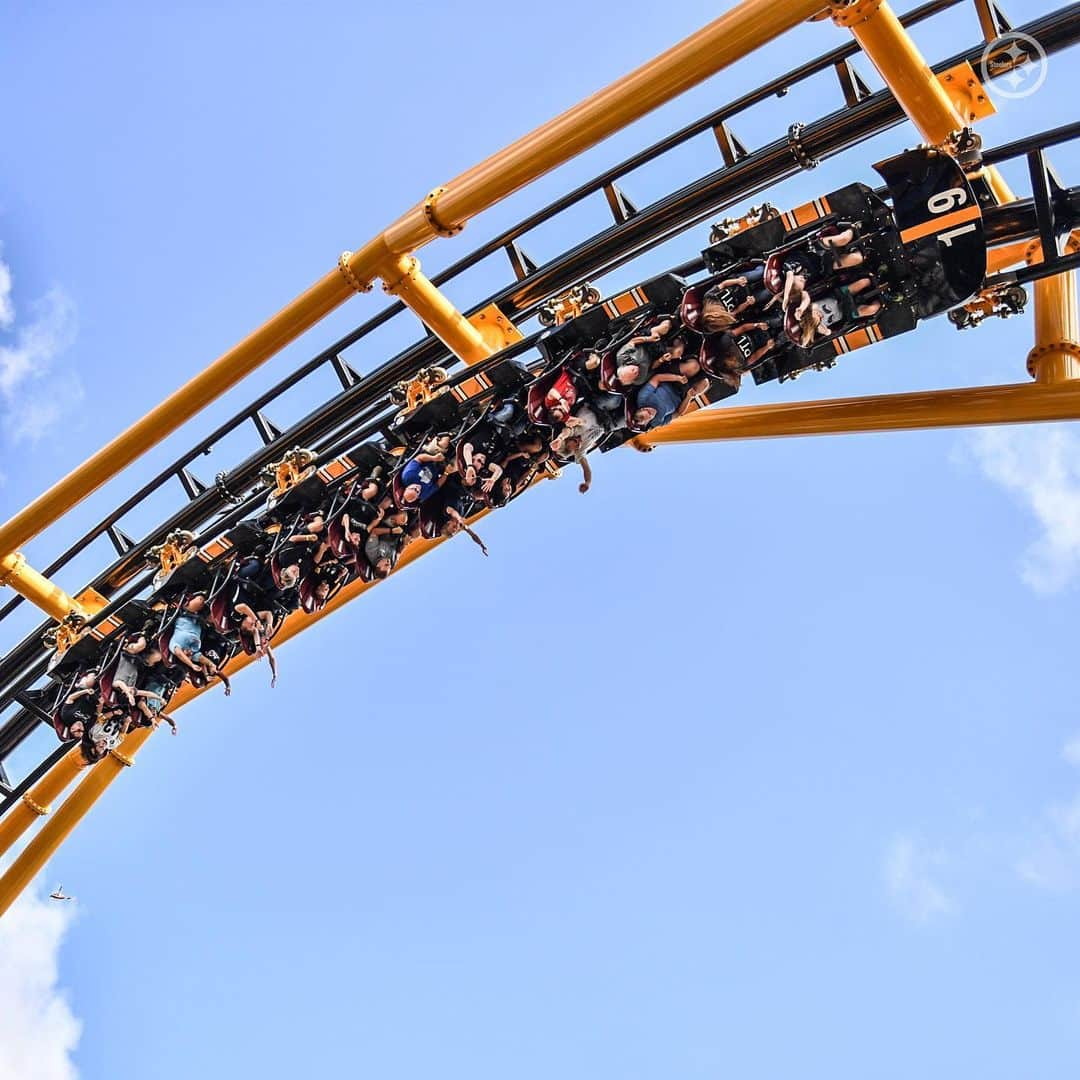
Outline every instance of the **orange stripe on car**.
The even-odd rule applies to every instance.
[[[980,218],[981,211],[977,203],[945,215],[940,216],[901,232],[901,242],[907,244],[943,232],[951,228]]]

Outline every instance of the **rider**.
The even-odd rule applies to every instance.
[[[79,679],[74,690],[67,695],[60,710],[60,736],[62,740],[77,740],[82,738],[94,720],[98,710],[97,674],[91,673]]]
[[[176,619],[170,641],[170,653],[194,674],[202,674],[217,678],[223,683],[226,696],[231,695],[231,683],[222,670],[202,650],[204,625],[200,616],[206,606],[207,598],[205,593],[196,593],[187,599]]]
[[[650,381],[638,391],[632,418],[634,428],[649,430],[665,425],[678,416],[684,415],[689,408],[695,396],[704,392],[708,386],[708,378],[702,378],[681,393],[669,382],[654,384]]]

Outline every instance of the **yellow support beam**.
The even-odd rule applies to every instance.
[[[126,737],[121,747],[108,753],[88,774],[14,861],[0,879],[0,915],[4,914],[73,830],[100,796],[124,768],[133,764],[133,756],[146,740],[153,729],[141,728]]]
[[[153,732],[153,728],[139,728],[125,737],[121,746],[93,767],[74,791],[45,823],[0,879],[0,917],[7,910],[123,770],[133,763],[135,756]],[[0,819],[0,854],[8,850],[38,819],[48,813],[47,805],[63,791],[84,766],[76,747],[46,774],[23,800]],[[344,587],[320,612],[309,615],[297,611],[290,615],[273,642],[277,647],[376,585],[357,580]],[[398,563],[398,572],[445,541],[441,538],[416,541],[406,549]],[[198,689],[184,683],[170,702],[169,713],[174,712],[214,686]],[[228,667],[230,676],[257,661],[256,657],[241,653]],[[485,517],[486,510],[474,519]]]
[[[823,12],[828,0],[743,0],[711,23],[626,76],[574,106],[436,190],[355,255],[353,269],[359,279],[365,280],[364,267],[377,266],[387,255],[414,252],[436,235],[454,235],[472,217],[508,196],[799,24]]]
[[[886,0],[833,0],[832,9],[834,22],[850,31],[925,141],[936,146],[944,144],[952,134],[995,111],[988,95],[969,65],[962,65],[939,78],[933,71]],[[983,173],[999,204],[1013,202],[1015,197],[997,168],[990,165]]]
[[[20,551],[0,556],[0,585],[7,585],[32,603],[56,621],[61,622],[71,613],[87,618],[89,613],[80,603],[28,564]]]
[[[952,132],[962,129],[966,124],[946,90],[931,69],[886,0],[853,0],[853,2],[834,2],[832,6],[834,23],[849,29],[867,57],[873,64],[908,116],[927,142],[937,146],[946,141]]]
[[[989,249],[987,253],[987,275],[996,274],[1022,263],[1032,263],[1041,261],[1041,242],[1037,239],[1028,239]]]
[[[1043,385],[1054,386],[1080,379],[1080,314],[1078,308],[1077,277],[1074,270],[1067,273],[1036,281],[1034,286],[1036,345],[1028,357],[1028,371]]]
[[[68,786],[85,766],[78,748],[74,747],[68,754],[54,765],[0,820],[0,856],[6,853],[17,840],[38,820],[51,812],[51,804]]]
[[[636,437],[633,443],[642,449],[664,444],[818,435],[885,432],[920,429],[1074,420],[1080,419],[1080,382],[1049,386],[1037,383],[969,388],[770,405],[703,410],[684,416],[667,426]]]
[[[343,253],[338,266],[123,433],[0,527],[0,554],[13,552],[137,459],[345,301],[355,291],[366,291],[390,258],[415,251],[438,236],[454,235],[470,218],[819,12],[825,0],[746,0],[688,38],[435,191],[395,223],[355,253]]]
[[[422,272],[419,261],[413,256],[399,255],[389,260],[379,270],[385,292],[398,298],[420,318],[431,331],[463,362],[472,365],[494,354],[484,337],[470,321],[453,306]]]

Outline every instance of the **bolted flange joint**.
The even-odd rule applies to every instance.
[[[843,28],[851,28],[870,19],[880,8],[883,0],[833,0],[830,6],[834,23]]]
[[[414,280],[421,269],[419,261],[415,256],[399,256],[385,268],[380,268],[380,275],[383,279],[383,291],[390,295],[395,295],[403,283]]]
[[[1080,344],[1072,341],[1063,341],[1042,344],[1032,349],[1027,358],[1027,369],[1030,376],[1036,379],[1040,361],[1052,354],[1065,354],[1080,362]]]
[[[43,806],[39,804],[31,797],[29,793],[22,794],[22,802],[34,813],[39,816],[47,816],[50,812],[51,808],[47,806]]]
[[[344,251],[340,256],[337,264],[339,271],[347,282],[356,292],[363,293],[370,292],[372,288],[372,283],[363,281],[358,278],[351,267],[352,251]]]
[[[427,196],[423,204],[423,210],[425,217],[436,233],[443,237],[451,237],[456,235],[464,229],[464,224],[452,225],[446,225],[437,217],[437,199],[447,190],[443,185],[432,190]]]

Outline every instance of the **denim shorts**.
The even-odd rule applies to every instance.
[[[190,654],[192,660],[196,661],[201,658],[201,634],[180,628],[174,631],[170,641],[170,649],[174,651],[178,649]]]

